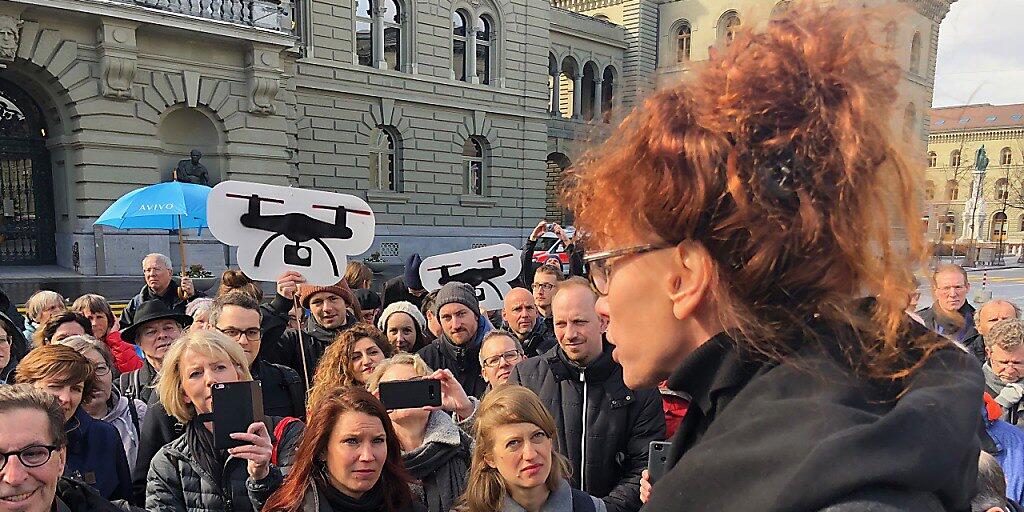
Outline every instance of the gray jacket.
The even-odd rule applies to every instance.
[[[581,494],[574,494],[572,489],[567,481],[563,480],[561,485],[553,492],[549,496],[542,506],[539,512],[573,512],[573,510],[580,510],[583,508],[579,506],[574,508],[574,499]],[[524,508],[516,502],[506,493],[502,501],[502,512],[526,512]],[[606,512],[606,503],[602,500],[591,496],[589,497],[593,502],[595,512]]]

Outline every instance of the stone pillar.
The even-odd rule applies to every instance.
[[[477,75],[476,62],[476,48],[477,42],[476,38],[477,30],[475,19],[468,20],[469,25],[466,31],[466,64],[467,82],[475,84],[481,83]]]
[[[602,88],[602,79],[594,77],[594,92],[592,106],[593,115],[592,120],[599,123],[601,122],[602,118],[601,106],[602,102],[601,100],[603,91]]]
[[[572,102],[573,108],[572,119],[581,119],[582,117],[581,107],[582,103],[582,76],[578,73],[576,77],[572,77],[573,83],[573,95]]]
[[[561,115],[559,101],[560,103],[560,73],[556,69],[552,77],[551,105],[550,113],[552,117],[558,117]]]
[[[384,57],[384,17],[386,10],[382,2],[375,2],[372,8],[373,15],[372,26],[372,60],[378,69],[387,69],[388,64]]]

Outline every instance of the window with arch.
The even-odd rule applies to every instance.
[[[930,151],[929,153],[928,151],[928,166],[931,167],[935,167],[937,164],[937,156],[935,152]]]
[[[476,74],[481,84],[489,84],[491,77],[491,42],[493,31],[493,23],[488,15],[481,15],[476,20],[475,42],[476,44]]]
[[[486,174],[488,166],[487,143],[482,137],[472,136],[465,142],[462,153],[464,168],[464,193],[474,195],[485,195],[486,187]]]
[[[922,40],[920,32],[916,32],[913,37],[911,45],[910,60],[910,64],[909,68],[912,73],[920,73],[920,64]]]
[[[1004,200],[1008,199],[1009,195],[1008,186],[1008,180],[1004,178],[1001,178],[996,181],[995,186],[995,200]]]
[[[454,79],[461,81],[466,81],[466,57],[467,41],[466,37],[467,31],[467,23],[468,14],[463,10],[457,10],[452,14],[453,30],[452,38],[453,40],[453,58],[452,63]]]
[[[1001,150],[1000,155],[1000,165],[1012,165],[1012,150],[1008,147],[1006,147]]]
[[[452,75],[455,80],[484,84],[495,84],[498,76],[498,57],[500,53],[498,33],[500,29],[495,13],[485,12],[486,8],[477,9],[459,8],[452,14]]]
[[[1024,231],[1024,215],[1021,215],[1019,219],[1019,227],[1020,227],[1019,231]]]
[[[959,149],[954,150],[950,153],[949,162],[949,166],[955,168],[961,166],[961,153]]]
[[[398,192],[401,191],[401,182],[400,141],[396,130],[389,126],[378,126],[371,136],[369,156],[370,174],[370,184],[371,188]]]
[[[958,183],[954,180],[949,180],[946,184],[946,200],[953,201],[958,200],[959,190]]]
[[[355,55],[357,64],[382,69],[400,70],[404,62],[402,54],[402,37],[404,18],[402,7],[398,0],[356,0],[356,10],[354,18],[355,30]]]
[[[616,74],[613,66],[608,66],[604,69],[603,76],[601,102],[601,107],[604,123],[610,123],[611,113],[617,92]]]
[[[686,62],[690,60],[691,48],[691,37],[692,29],[688,21],[681,21],[676,31],[676,62]]]
[[[890,21],[886,25],[883,31],[885,39],[885,48],[892,51],[895,47],[896,33],[897,27],[895,22]]]
[[[719,40],[727,46],[731,44],[734,40],[737,32],[739,31],[741,24],[740,17],[736,11],[729,11],[723,15],[719,23]]]
[[[954,211],[947,211],[945,215],[942,220],[943,230],[943,235],[953,235],[956,225],[956,217]]]
[[[777,19],[786,13],[790,6],[790,0],[781,0],[774,6],[771,12],[770,17],[772,19]]]
[[[912,103],[908,103],[905,109],[904,116],[903,136],[905,140],[910,140],[912,137],[915,131],[917,123],[917,119],[916,106]]]
[[[933,181],[927,180],[925,184],[925,199],[929,201],[934,199],[935,191],[935,185]]]
[[[991,241],[1006,241],[1007,233],[1007,215],[1003,212],[996,212],[993,216],[991,232]]]

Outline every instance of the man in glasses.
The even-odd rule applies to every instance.
[[[970,288],[966,271],[962,267],[952,264],[941,264],[936,267],[932,277],[933,305],[918,312],[927,327],[948,338],[963,344],[977,335],[974,322],[975,308],[966,301]]]
[[[61,479],[65,467],[67,438],[64,429],[64,415],[57,399],[26,384],[11,386],[0,386],[0,479],[0,512],[86,512],[111,512],[117,509],[88,486],[70,479]]]
[[[612,359],[612,346],[603,339],[607,323],[596,311],[597,296],[585,278],[573,277],[558,284],[552,302],[557,346],[546,353],[519,363],[512,371],[509,382],[522,385],[535,392],[555,418],[558,429],[558,451],[570,460],[572,486],[604,500],[609,512],[632,512],[640,509],[639,479],[647,463],[650,442],[664,439],[665,421],[660,394],[656,389],[630,390],[624,383],[622,366]]]
[[[557,344],[553,329],[549,329],[545,321],[540,315],[533,295],[530,291],[523,288],[513,288],[505,297],[502,312],[502,328],[514,334],[517,339],[521,344],[526,357],[532,357],[546,352]]]
[[[995,323],[984,338],[988,360],[983,366],[987,390],[1003,410],[1002,420],[1020,426],[1024,426],[1024,323],[1017,319],[1009,319]]]
[[[496,386],[507,383],[514,367],[525,359],[522,345],[512,333],[500,329],[487,334],[481,342],[480,357],[483,378],[488,385],[488,391]]]

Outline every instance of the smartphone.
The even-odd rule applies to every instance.
[[[416,379],[412,380],[383,382],[379,383],[379,397],[386,409],[390,410],[410,408],[418,408],[432,406],[441,406],[441,394],[440,381],[433,379]]]
[[[231,382],[214,384],[212,388],[214,448],[225,449],[248,444],[231,438],[229,434],[246,432],[251,424],[264,419],[263,403],[261,386],[259,381],[247,381],[243,382]]]
[[[546,226],[545,231],[548,232],[553,232],[554,224],[552,223],[547,223]]]
[[[649,446],[648,470],[649,474],[649,481],[652,485],[668,471],[669,467],[668,459],[671,443],[664,441],[652,441]]]

